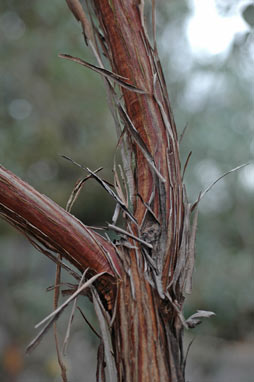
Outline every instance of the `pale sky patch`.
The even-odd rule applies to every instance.
[[[242,169],[241,170],[239,174],[239,177],[240,181],[246,190],[249,191],[253,192],[254,188],[254,163],[250,163],[250,164]]]
[[[220,15],[216,7],[215,0],[189,0],[190,5],[192,12],[188,18],[186,24],[186,33],[189,43],[194,55],[201,56],[208,56],[217,55],[228,51],[235,37],[239,33],[243,33],[249,30],[249,26],[244,20],[241,15],[241,9],[245,4],[249,4],[251,2],[246,0],[239,1],[238,6],[227,16]]]

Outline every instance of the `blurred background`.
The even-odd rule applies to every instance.
[[[254,116],[253,111],[254,97],[254,1],[228,0],[173,0],[167,1],[157,0],[158,44],[179,135],[188,126],[181,145],[181,156],[183,164],[191,150],[192,154],[185,177],[189,200],[194,201],[199,193],[225,172],[241,164],[250,163],[247,167],[224,178],[208,193],[201,203],[196,248],[196,262],[192,295],[187,300],[185,312],[186,318],[198,309],[214,311],[216,315],[185,335],[185,348],[194,339],[187,361],[187,380],[194,382],[252,382],[254,373],[254,287],[253,266],[254,236],[253,228],[254,210]],[[80,28],[63,0],[27,1],[1,0],[0,7],[0,163],[64,207],[77,179],[84,175],[79,169],[59,156],[65,154],[93,169],[103,166],[103,176],[111,181],[116,141],[114,126],[107,104],[105,88],[100,76],[74,63],[57,58],[58,53],[67,53],[95,63],[94,59],[84,44]],[[37,382],[60,381],[52,331],[48,333],[39,346],[30,356],[25,355],[25,348],[36,333],[34,325],[52,311],[53,295],[45,289],[54,283],[55,265],[29,245],[24,238],[4,222],[0,220],[0,278],[1,298],[0,321],[0,380],[4,382]],[[97,340],[77,311],[72,329],[72,334],[66,359],[70,381],[95,381]],[[99,225],[111,218],[115,204],[93,180],[85,186],[72,212],[86,224]],[[92,323],[97,326],[91,304],[83,297],[78,303]],[[66,311],[59,319],[59,332],[64,336],[70,311]],[[68,275],[63,274],[63,282],[69,281]]]

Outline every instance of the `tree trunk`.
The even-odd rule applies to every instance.
[[[115,199],[126,225],[122,228],[116,226],[117,218],[113,217],[113,224],[109,227],[122,234],[117,243],[109,242],[6,170],[1,167],[0,176],[0,214],[17,228],[26,234],[37,248],[59,263],[52,253],[59,253],[66,258],[81,272],[90,267],[87,276],[106,272],[90,290],[101,325],[105,359],[111,379],[115,366],[118,382],[145,382],[184,381],[184,357],[182,345],[183,328],[187,325],[182,314],[185,293],[191,293],[191,279],[193,266],[196,217],[190,230],[190,215],[196,205],[191,207],[187,202],[182,182],[177,133],[171,110],[164,78],[157,52],[155,37],[155,9],[151,9],[153,24],[152,47],[144,23],[144,5],[142,0],[90,0],[85,10],[78,0],[67,0],[67,4],[82,27],[85,39],[93,51],[98,63],[98,68],[68,54],[59,56],[79,63],[100,73],[104,76],[121,148],[123,172],[125,176],[123,182],[115,169],[115,190],[111,190],[94,172],[88,171]],[[104,355],[99,357],[98,380],[104,380]],[[112,68],[112,73],[105,69],[102,56],[106,56]],[[111,354],[115,365],[111,367]],[[109,343],[105,329],[109,335]]]
[[[118,381],[124,381],[129,382],[138,381],[142,382],[157,381],[184,381],[182,352],[181,325],[179,321],[175,320],[172,316],[172,310],[170,306],[161,299],[155,289],[146,280],[142,271],[138,271],[138,266],[133,255],[131,262],[131,266],[122,279],[119,289],[117,312],[112,331],[112,341],[116,360],[118,376]],[[179,325],[179,330],[176,326],[177,321]],[[125,257],[131,256],[128,252]]]
[[[137,224],[131,223],[131,231],[152,245],[152,249],[141,248],[123,251],[123,275],[119,283],[117,312],[112,331],[112,339],[116,360],[119,381],[184,381],[182,338],[183,319],[181,313],[183,298],[183,278],[179,284],[179,274],[173,274],[177,268],[186,273],[186,247],[181,246],[183,236],[184,219],[183,192],[178,147],[177,134],[168,99],[167,91],[156,48],[151,46],[144,25],[142,2],[135,0],[122,2],[118,0],[108,1],[94,1],[94,8],[102,30],[106,47],[104,51],[109,59],[113,72],[127,78],[128,83],[144,90],[146,94],[141,94],[122,88],[126,116],[120,113],[127,131],[127,142],[135,156],[135,168],[133,172],[134,187],[130,199],[134,205],[127,207],[133,209]],[[131,128],[137,132],[137,139]]]

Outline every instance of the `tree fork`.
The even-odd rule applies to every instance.
[[[103,303],[101,307],[110,337],[117,374],[117,382],[184,382],[184,358],[182,344],[182,334],[185,323],[182,312],[185,293],[191,293],[191,280],[194,257],[194,243],[197,214],[190,229],[191,208],[183,191],[177,133],[169,102],[165,81],[155,45],[151,47],[144,23],[144,0],[87,0],[88,9],[84,10],[78,0],[66,0],[71,11],[81,24],[85,39],[94,52],[99,68],[85,64],[105,75],[108,92],[119,137],[127,194],[123,190],[115,170],[115,192],[108,190],[116,200],[125,221],[124,234],[117,243],[111,243],[7,170],[0,168],[0,215],[31,239],[43,253],[52,251],[67,259],[81,272],[88,268],[94,273],[107,272],[95,286]],[[104,68],[102,53],[108,60],[112,69],[112,74]],[[112,353],[103,336],[107,362]],[[82,60],[65,55],[60,56],[81,63]],[[105,184],[98,178],[102,185],[106,188]],[[152,6],[153,20],[155,12]]]
[[[184,227],[184,214],[183,191],[178,148],[177,134],[168,99],[167,91],[156,48],[150,46],[144,24],[143,2],[130,0],[123,2],[116,0],[100,0],[93,3],[108,52],[104,51],[110,61],[113,72],[122,75],[131,84],[145,90],[147,94],[141,95],[122,88],[126,112],[130,120],[149,152],[154,163],[164,180],[158,179],[130,132],[128,136],[136,161],[134,176],[135,193],[132,197],[135,217],[139,228],[132,224],[132,230],[154,246],[149,253],[156,265],[156,270],[145,271],[144,249],[124,251],[123,257],[130,260],[124,262],[122,279],[119,284],[118,304],[112,339],[115,351],[119,381],[184,381],[182,337],[183,324],[181,313],[183,299],[182,288],[174,274],[177,263],[179,267],[180,249],[183,253],[186,248],[181,247]],[[148,212],[147,205],[152,209]],[[186,271],[184,265],[182,271]]]

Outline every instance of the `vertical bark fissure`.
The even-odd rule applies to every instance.
[[[181,333],[182,323],[171,301],[181,310],[182,292],[175,284],[173,290],[174,273],[180,252],[184,213],[182,194],[182,182],[176,129],[169,102],[164,78],[157,53],[151,46],[143,26],[142,2],[135,0],[97,0],[92,2],[109,52],[107,56],[114,72],[125,77],[127,82],[145,90],[148,94],[137,94],[126,89],[120,89],[126,114],[146,147],[157,170],[161,175],[161,180],[149,164],[141,148],[128,128],[125,129],[126,141],[131,143],[131,147],[135,160],[135,169],[130,165],[133,170],[134,187],[136,194],[132,195],[134,204],[133,213],[138,223],[138,227],[132,224],[131,229],[135,235],[151,241],[153,247],[144,257],[144,250],[123,250],[123,256],[129,259],[123,265],[124,275],[119,284],[119,291],[117,319],[114,324],[112,340],[114,344],[116,361],[118,365],[118,377],[120,382],[147,381],[183,381],[183,374],[180,360],[182,356]],[[149,255],[155,267],[149,263]],[[166,296],[168,292],[170,301]],[[127,123],[122,119],[123,124]],[[147,206],[151,209],[151,214]]]
[[[137,381],[143,382],[166,381],[176,381],[183,382],[182,370],[180,366],[180,350],[176,334],[173,334],[170,328],[170,322],[173,321],[170,306],[168,302],[162,301],[155,288],[153,288],[144,276],[143,272],[139,272],[136,263],[136,257],[133,253],[130,263],[124,265],[124,269],[130,267],[132,272],[126,272],[123,276],[119,284],[119,291],[117,320],[114,322],[112,339],[116,360],[118,366],[118,381],[130,382]],[[126,249],[122,249],[125,256],[128,257],[132,255]],[[130,273],[133,280],[130,280]],[[134,287],[135,293],[132,292]]]
[[[143,0],[90,0],[94,13],[98,20],[100,31],[96,28],[97,23],[89,22],[82,9],[79,0],[66,0],[77,20],[81,21],[84,34],[102,68],[103,64],[96,44],[99,43],[113,70],[117,74],[125,77],[125,81],[145,91],[141,94],[121,87],[117,91],[110,78],[106,81],[111,101],[115,108],[114,117],[118,130],[119,146],[124,145],[126,150],[122,150],[126,178],[131,194],[123,197],[120,191],[116,202],[123,207],[122,214],[128,234],[121,238],[115,246],[37,192],[12,176],[15,186],[10,183],[6,186],[6,171],[0,171],[2,193],[1,198],[4,202],[4,214],[8,214],[10,221],[14,221],[17,227],[25,232],[29,226],[31,235],[60,253],[71,261],[80,270],[87,267],[94,273],[107,272],[107,278],[99,281],[95,286],[103,303],[100,309],[110,315],[115,305],[115,319],[107,328],[110,332],[118,378],[118,382],[184,382],[182,339],[183,324],[182,311],[184,288],[193,266],[192,262],[194,246],[189,233],[189,214],[185,218],[186,204],[183,200],[183,190],[176,128],[170,107],[165,82],[156,49],[151,47],[143,24]],[[140,240],[133,240],[133,235],[144,241],[142,245]],[[22,211],[20,218],[17,213],[21,205]],[[110,348],[107,339],[107,353]],[[106,319],[101,327],[105,328]],[[145,240],[149,245],[143,246]]]

